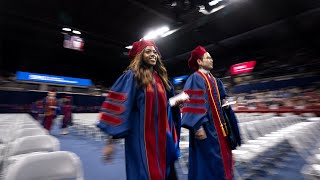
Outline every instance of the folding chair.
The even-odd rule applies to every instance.
[[[10,165],[4,175],[4,180],[38,180],[69,179],[74,178],[78,180],[83,180],[83,171],[81,162],[79,158],[76,154],[70,152],[64,151],[58,151],[54,152],[48,153],[33,154],[26,156],[20,159],[14,163]]]

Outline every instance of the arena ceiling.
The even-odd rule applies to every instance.
[[[171,34],[154,40],[158,45],[171,77],[190,73],[186,62],[192,49],[198,45],[205,46],[215,59],[215,70],[219,71],[227,68],[232,64],[254,59],[264,61],[279,59],[290,62],[292,55],[304,49],[319,58],[320,0],[216,0],[127,0],[109,1],[93,0],[89,1],[79,0],[49,0],[45,1],[35,0],[22,1],[2,0],[0,4],[0,69],[4,72],[14,73],[16,70],[91,79],[97,83],[101,83],[108,86],[118,77],[129,63],[127,56],[128,51],[125,47],[145,36],[148,32],[163,26],[169,27]],[[61,29],[65,27],[80,31],[85,43],[83,52],[64,48],[63,43],[64,35]],[[216,4],[212,6],[208,5],[209,1]]]

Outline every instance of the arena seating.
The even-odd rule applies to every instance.
[[[82,167],[81,162],[78,156],[70,152],[60,151],[60,144],[58,139],[48,134],[46,130],[28,114],[0,114],[0,179],[9,180],[23,180],[46,179],[52,179],[75,178],[81,180],[83,179]]]

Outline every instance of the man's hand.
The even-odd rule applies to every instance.
[[[208,138],[207,137],[206,133],[203,127],[202,128],[202,125],[200,129],[196,131],[195,136],[196,139],[201,140]]]
[[[225,104],[230,103],[226,100],[224,98],[222,102],[224,103],[222,104]],[[226,109],[229,109],[230,107],[230,105],[227,105],[222,108]]]

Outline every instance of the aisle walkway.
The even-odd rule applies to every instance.
[[[74,131],[67,135],[60,135],[59,131],[57,126],[55,126],[52,132],[52,135],[58,138],[61,144],[61,150],[71,151],[77,154],[80,158],[82,162],[85,176],[85,180],[126,180],[125,170],[124,147],[123,145],[117,145],[115,151],[115,157],[112,162],[106,163],[102,160],[101,154],[103,146],[103,141],[95,141],[91,138],[86,137],[77,135]]]

